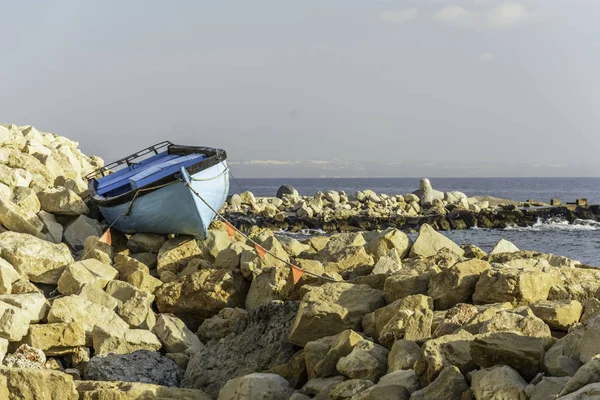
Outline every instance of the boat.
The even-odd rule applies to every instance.
[[[125,233],[185,234],[195,236],[202,240],[206,238],[208,227],[216,216],[216,212],[223,206],[227,198],[229,189],[229,172],[225,150],[206,147],[179,145],[167,141],[163,141],[102,167],[87,175],[89,195],[111,227]]]

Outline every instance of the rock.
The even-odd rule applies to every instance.
[[[74,352],[76,348],[85,345],[85,332],[82,325],[76,322],[70,323],[34,324],[30,325],[28,334],[23,338],[23,343],[35,348],[42,350],[48,356],[56,356]]]
[[[17,281],[21,278],[18,273],[11,264],[4,259],[0,258],[0,294],[10,294],[12,290],[13,283]]]
[[[454,333],[456,331],[473,318],[479,311],[476,307],[469,304],[460,303],[445,312],[443,320],[433,329],[433,337],[435,338]]]
[[[417,376],[413,370],[400,370],[384,375],[379,381],[377,385],[380,387],[386,387],[405,388],[409,393],[413,393],[417,390],[421,389],[421,385]]]
[[[314,395],[325,396],[329,397],[331,390],[344,381],[344,377],[340,376],[332,376],[334,377],[322,378],[317,378],[309,380],[302,388],[299,392],[309,395]]]
[[[216,396],[220,388],[230,379],[258,371],[265,371],[289,362],[297,352],[297,347],[288,342],[289,331],[298,307],[298,302],[291,302],[281,303],[273,302],[249,313],[238,321],[229,335],[221,340],[212,340],[207,342],[204,347],[191,356],[182,385],[182,387],[201,389],[212,396]]]
[[[351,379],[341,383],[337,385],[331,390],[330,395],[331,400],[344,400],[352,398],[355,395],[373,386],[373,382],[368,380],[358,379]]]
[[[373,311],[385,304],[382,292],[371,288],[365,285],[354,285],[346,283],[328,283],[318,287],[312,287],[304,296],[301,304],[289,338],[290,342],[302,346],[311,341],[322,337],[334,335],[347,329],[359,330],[363,315]]]
[[[473,372],[472,377],[472,387],[475,398],[479,400],[514,399],[527,400],[528,398],[525,392],[525,388],[528,383],[520,376],[518,372],[508,366],[503,366],[498,366]]]
[[[351,353],[356,344],[364,340],[363,336],[351,330],[347,330],[336,335],[323,338],[307,343],[304,349],[304,359],[309,379],[334,375],[336,372],[336,366],[340,358],[344,357]]]
[[[465,303],[470,302],[481,273],[491,268],[490,264],[482,260],[473,259],[457,263],[451,267],[443,270],[440,274],[433,276],[429,282],[428,295],[434,299],[435,308],[443,310],[448,309],[459,303]]]
[[[585,331],[584,326],[576,326],[571,329],[571,332],[560,339],[547,350],[544,357],[544,369],[554,376],[573,376],[583,363],[580,360],[580,351],[581,341]]]
[[[473,296],[473,304],[479,304],[509,302],[515,305],[525,305],[547,299],[551,287],[560,281],[559,277],[551,271],[545,271],[534,268],[521,269],[502,266],[490,269],[483,272],[477,282]]]
[[[501,311],[497,313],[490,319],[484,322],[479,330],[479,334],[498,332],[514,332],[522,335],[543,338],[548,338],[552,335],[549,328],[544,321],[534,315],[529,308],[522,312],[518,312],[512,310],[506,311]]]
[[[120,331],[128,329],[128,324],[124,321],[113,311],[107,308],[89,301],[83,297],[76,295],[71,295],[55,299],[49,312],[47,317],[48,323],[56,323],[61,322],[65,323],[76,322],[80,323],[83,327],[86,333],[86,343],[91,345],[92,339],[92,332],[96,325],[108,331]]]
[[[84,284],[80,290],[77,294],[93,303],[103,306],[113,311],[116,311],[117,307],[123,303],[121,301],[113,297],[107,293],[103,290],[97,287],[92,285]]]
[[[114,253],[111,245],[99,241],[100,237],[90,236],[84,240],[84,247],[82,253],[82,260],[90,259],[94,259],[108,265],[112,265],[113,261]],[[62,239],[62,225],[61,227],[61,241]]]
[[[27,312],[9,304],[4,302],[0,302],[0,338],[8,339],[10,341],[18,341],[22,339],[22,337],[26,335],[28,331],[30,320]]]
[[[193,352],[198,350],[203,346],[198,337],[191,332],[181,320],[172,314],[159,314],[154,327],[153,331],[163,344],[164,348],[167,353],[182,353],[189,350]]]
[[[307,368],[304,356],[304,350],[300,350],[292,356],[292,357],[287,363],[270,368],[264,371],[266,373],[274,373],[286,379],[293,388],[301,388],[307,381]]]
[[[471,344],[471,356],[473,360],[478,366],[486,368],[499,364],[507,365],[518,371],[525,379],[529,380],[542,370],[544,355],[544,340],[540,338],[519,335],[511,332],[499,332],[478,336]]]
[[[70,264],[65,268],[58,281],[58,289],[61,294],[69,295],[78,293],[84,285],[94,286],[102,289],[106,286],[108,282],[116,278],[118,271],[109,265],[94,259],[88,259]]]
[[[229,243],[229,246],[217,254],[214,263],[214,267],[221,269],[233,269],[241,267],[241,257],[245,250],[246,251],[254,252],[254,249],[242,243],[237,242]]]
[[[8,199],[0,198],[0,224],[7,228],[8,230],[25,234],[30,234],[34,236],[40,236],[41,233],[44,227],[43,221],[34,213],[20,207]]]
[[[138,288],[151,294],[154,294],[157,288],[163,284],[160,280],[150,275],[149,268],[144,264],[133,258],[121,255],[117,255],[115,258],[115,262],[114,266],[119,272],[119,279],[124,281]]]
[[[424,343],[421,349],[421,356],[415,365],[415,371],[420,377],[422,382],[426,384],[433,382],[444,368],[453,365],[460,369],[460,371],[465,373],[475,368],[476,366],[472,359],[471,353],[471,346],[474,336],[464,331],[460,331],[457,333],[430,340]]]
[[[324,264],[325,270],[329,272],[336,272],[341,274],[346,273],[350,273],[362,267],[368,267],[373,266],[374,262],[373,258],[368,254],[363,246],[350,246],[338,251],[325,259],[324,260],[325,255],[320,256]]]
[[[400,370],[405,370],[412,369],[419,358],[421,353],[421,349],[417,343],[413,341],[400,339],[394,342],[394,343],[388,356],[388,373]]]
[[[81,198],[81,197],[71,190],[63,187],[57,187],[55,188],[49,188],[37,193],[37,195],[41,205],[41,209],[49,213],[76,216],[83,214],[87,214],[90,211]]]
[[[564,396],[574,392],[589,384],[599,382],[600,370],[600,355],[596,355],[581,367],[577,371],[560,392],[558,396]]]
[[[255,197],[252,192],[246,191],[239,195],[241,200],[242,204],[249,205],[251,205],[256,204],[256,200]]]
[[[560,397],[560,400],[589,400],[593,399],[600,398],[600,383],[594,383],[587,385],[577,391],[565,396]]]
[[[15,352],[6,356],[2,365],[13,368],[20,368],[43,369],[46,362],[46,357],[42,350],[31,347],[26,344],[23,344],[17,348]]]
[[[372,316],[366,315],[363,319],[362,325],[366,334],[377,337],[380,343],[390,348],[397,339],[415,340],[425,339],[431,336],[431,326],[433,318],[433,303],[430,297],[419,295],[412,295],[399,300],[375,311]],[[369,327],[369,322],[371,318],[374,323],[372,328]]]
[[[588,323],[583,333],[579,347],[579,358],[582,363],[586,363],[590,360],[597,354],[600,354],[600,315],[596,314]]]
[[[20,186],[25,187],[29,187],[32,179],[32,175],[24,169],[18,168],[11,168],[3,164],[0,164],[0,182],[6,185],[11,188]]]
[[[156,291],[156,300],[159,311],[163,313],[173,313],[186,322],[187,326],[198,327],[203,320],[216,314],[225,307],[243,307],[247,290],[247,283],[239,270],[216,270],[201,270],[170,283],[165,284]]]
[[[26,399],[78,400],[79,396],[76,390],[72,377],[68,375],[58,371],[42,369],[16,368],[10,368],[0,367],[0,398],[9,400]]]
[[[427,400],[431,399],[440,400],[451,400],[460,399],[463,392],[464,392],[469,388],[458,368],[454,366],[448,366],[442,370],[436,380],[424,388],[413,393],[410,399],[413,400]]]
[[[410,251],[410,257],[415,257],[419,256],[426,257],[432,256],[437,254],[439,250],[446,248],[460,256],[464,255],[464,250],[443,235],[437,232],[428,224],[423,224],[419,231],[419,235],[412,247]]]
[[[540,382],[536,384],[534,388],[532,388],[530,396],[530,400],[550,400],[555,398],[565,385],[569,377],[543,377]]]
[[[101,357],[99,356],[92,357],[87,364],[84,376],[86,380],[137,382],[153,384],[170,387],[178,387],[184,372],[171,360],[153,351],[139,350],[129,354],[112,354]]]
[[[254,310],[260,306],[275,300],[284,300],[292,288],[293,284],[290,267],[274,267],[265,269],[252,280],[248,293],[245,300],[245,306],[246,310]]]
[[[419,194],[421,202],[424,204],[428,204],[433,202],[433,200],[438,199],[444,199],[444,193],[433,189],[430,182],[428,178],[422,178],[420,182]],[[411,199],[406,199],[406,195],[405,199],[407,202]]]
[[[223,338],[232,332],[236,323],[247,315],[249,312],[241,308],[224,308],[216,315],[203,321],[196,333],[202,341],[207,341],[211,339],[219,339]]]
[[[36,214],[40,211],[40,203],[36,194],[33,190],[28,187],[17,186],[13,188],[11,201],[22,209],[26,211],[31,213]]]
[[[336,366],[337,371],[343,375],[353,379],[365,379],[373,382],[377,382],[381,376],[385,375],[387,371],[387,358],[389,351],[384,347],[367,340],[362,340],[354,346],[349,355],[340,358]]]
[[[386,300],[389,303],[399,300],[410,295],[427,294],[430,278],[438,272],[433,269],[425,271],[414,270],[410,269],[403,269],[390,276],[385,280],[384,289]]]
[[[143,383],[133,382],[124,382],[86,381],[76,381],[76,387],[81,400],[110,399],[129,400],[146,399],[155,399],[200,400],[211,400],[210,396],[199,390],[175,388]]]
[[[131,235],[127,242],[127,246],[130,250],[132,254],[143,253],[149,253],[158,254],[161,248],[164,244],[166,240],[164,236],[156,234],[148,233],[137,233],[132,235]]]
[[[45,319],[47,313],[50,308],[46,299],[42,293],[24,293],[22,294],[12,294],[0,295],[0,303],[11,305],[21,310],[28,319],[32,322],[38,322],[43,319]]]
[[[298,197],[298,192],[296,189],[289,185],[281,185],[277,191],[276,196],[278,198],[283,200],[284,196]]]
[[[489,254],[492,255],[504,253],[510,253],[519,252],[520,250],[512,243],[504,239],[500,239]]]
[[[487,253],[477,246],[470,244],[468,244],[461,247],[465,252],[464,256],[467,258],[476,259],[484,259],[487,257]]]
[[[162,345],[156,336],[152,332],[142,329],[112,330],[105,330],[99,326],[93,328],[93,344],[95,355],[100,356],[113,353],[120,354],[127,354],[139,350],[157,351],[161,349]]]
[[[29,235],[15,232],[5,232],[0,234],[0,256],[9,262],[21,276],[28,279],[33,282],[51,284],[57,284],[59,278],[65,266],[74,262],[72,255],[67,246],[63,244],[56,245]]]
[[[400,257],[397,250],[395,248],[390,250],[388,254],[380,257],[376,263],[372,271],[372,274],[379,274],[390,275],[399,271],[402,269],[402,265]]]
[[[586,300],[583,306],[583,312],[581,316],[580,321],[582,324],[586,324],[594,315],[600,311],[600,300],[596,298],[593,298]],[[0,267],[1,269],[1,264]]]
[[[288,400],[293,392],[293,390],[285,379],[275,374],[259,373],[252,374],[229,380],[219,392],[218,400],[236,400],[240,399],[273,400]]]
[[[76,250],[80,250],[84,248],[85,240],[90,236],[100,237],[103,233],[103,227],[99,224],[97,220],[88,217],[84,215],[81,215],[66,225],[63,232],[63,240],[72,248]]]
[[[530,307],[534,314],[540,318],[554,330],[567,331],[570,326],[578,322],[581,316],[583,309],[582,304],[575,300],[567,300],[563,301],[540,301],[530,305]]]
[[[409,254],[412,243],[411,239],[404,233],[396,229],[391,228],[383,231],[368,232],[364,234],[366,242],[365,247],[368,253],[374,257],[376,261],[390,252],[390,250],[395,249],[400,259],[405,258]]]
[[[209,230],[207,238],[203,241],[199,243],[201,251],[205,260],[215,263],[216,258],[220,252],[228,248],[231,243],[227,232],[220,230],[216,230],[212,229],[214,230]]]
[[[159,250],[157,260],[157,270],[159,274],[163,271],[168,271],[176,274],[184,268],[193,259],[201,256],[202,252],[200,249],[196,240],[189,236],[180,235],[172,239],[167,240],[161,247]],[[213,234],[215,231],[211,230],[208,235]]]

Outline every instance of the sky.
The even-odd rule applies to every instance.
[[[163,140],[184,144],[225,148],[235,177],[337,177],[599,176],[600,116],[600,1],[567,0],[509,1],[477,0],[438,1],[434,0],[378,1],[339,0],[267,1],[140,1],[16,1],[0,0],[2,19],[0,26],[0,122],[29,125],[76,140],[86,154],[97,154],[108,162]]]

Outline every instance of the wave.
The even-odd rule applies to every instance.
[[[544,220],[540,219],[533,225],[528,227],[511,226],[503,229],[507,231],[591,231],[600,230],[600,222],[593,220],[576,219],[572,224],[566,220],[558,218],[552,218]]]

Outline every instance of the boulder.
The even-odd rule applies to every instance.
[[[428,295],[434,299],[435,308],[443,310],[448,309],[459,303],[466,303],[470,302],[481,273],[491,268],[490,264],[485,261],[476,259],[472,259],[456,263],[451,267],[443,270],[440,274],[433,276],[429,282]]]
[[[359,330],[363,316],[381,307],[385,304],[382,292],[371,288],[366,285],[354,285],[346,283],[328,283],[318,287],[310,287],[303,298],[290,334],[290,342],[302,346],[311,341],[322,337],[334,335],[347,329]]]
[[[203,341],[207,341],[211,339],[219,339],[223,338],[232,332],[236,323],[247,315],[249,312],[241,308],[230,308],[228,307],[223,309],[216,315],[207,319],[201,324],[196,333],[199,338]]]
[[[548,338],[552,335],[549,328],[544,321],[534,315],[530,309],[527,308],[519,312],[516,310],[500,311],[488,320],[482,323],[478,333],[509,332],[514,332],[526,336]]]
[[[118,274],[117,270],[109,265],[94,259],[88,259],[70,264],[65,268],[58,281],[58,289],[61,294],[69,295],[78,293],[84,285],[94,286],[102,289],[106,286],[108,282],[116,278]]]
[[[211,400],[210,396],[200,390],[161,386],[152,384],[135,382],[122,382],[118,381],[114,382],[98,381],[76,381],[76,387],[81,400],[110,399],[129,400],[146,399],[144,398],[155,399],[200,400]]]
[[[176,274],[184,268],[193,259],[201,256],[202,252],[195,239],[189,236],[180,235],[172,239],[167,240],[159,249],[157,261],[157,270],[159,274],[163,271],[168,271]],[[209,232],[216,232],[211,230]]]
[[[128,238],[127,245],[132,254],[143,253],[149,253],[158,254],[161,248],[164,244],[166,240],[164,235],[155,234],[149,233],[135,233]]]
[[[40,293],[21,293],[19,294],[12,294],[0,295],[0,303],[11,305],[21,310],[28,319],[32,322],[39,322],[45,318],[50,307],[44,295]]]
[[[506,253],[510,253],[519,252],[520,250],[512,243],[511,242],[504,239],[500,239],[489,254],[492,255]]]
[[[23,368],[42,369],[47,368],[47,360],[45,355],[42,350],[29,346],[26,344],[22,344],[12,353],[6,356],[3,361],[3,365],[12,368]]]
[[[589,384],[600,382],[600,355],[596,355],[583,365],[577,371],[560,392],[558,396],[564,396],[574,392]]]
[[[82,260],[90,259],[94,259],[108,265],[112,265],[113,263],[114,252],[112,246],[106,243],[100,241],[100,238],[95,236],[90,236],[84,240],[84,247],[82,253]],[[61,228],[61,234],[60,236],[62,241],[62,225]]]
[[[31,213],[36,214],[40,211],[40,203],[36,194],[33,190],[28,187],[17,186],[13,188],[12,194],[11,201],[22,209],[26,211]]]
[[[66,225],[63,232],[63,241],[67,243],[72,248],[76,250],[80,250],[84,248],[85,241],[88,237],[93,236],[100,237],[103,233],[103,228],[97,220],[88,217],[84,215],[80,215]]]
[[[386,300],[389,303],[399,300],[410,295],[427,294],[430,278],[438,272],[434,269],[423,271],[405,268],[386,278],[384,285],[384,289]]]
[[[575,392],[569,394],[565,396],[560,397],[560,400],[588,400],[593,399],[600,398],[600,382],[598,383],[592,383],[585,386]]]
[[[48,356],[53,356],[62,355],[74,352],[76,348],[85,345],[85,332],[82,325],[76,322],[69,323],[30,324],[28,335],[23,338],[23,343],[35,348],[42,350]]]
[[[507,365],[518,371],[524,379],[531,380],[543,367],[545,341],[540,338],[520,335],[512,332],[499,332],[489,334],[479,335],[471,344],[471,356],[476,365],[486,368],[498,365]]]
[[[78,194],[64,187],[55,187],[46,189],[37,193],[37,195],[41,205],[41,209],[49,213],[76,216],[89,213],[89,209]]]
[[[472,373],[472,389],[476,399],[481,400],[491,400],[502,399],[527,400],[528,398],[525,392],[525,388],[528,383],[520,376],[518,372],[508,366],[504,365],[476,371]]]
[[[340,358],[347,356],[359,342],[363,341],[363,336],[351,330],[346,330],[336,335],[323,338],[307,343],[304,348],[304,359],[308,376],[309,379],[334,375],[336,372],[336,366]]]
[[[331,391],[329,395],[332,400],[344,400],[353,398],[353,396],[373,386],[373,382],[368,380],[360,379],[351,379],[343,382],[335,386]]]
[[[417,343],[413,341],[401,339],[394,342],[394,343],[388,356],[388,373],[400,370],[404,370],[413,369],[415,364],[420,357],[421,349]]]
[[[4,259],[0,258],[0,294],[10,294],[12,290],[12,284],[17,281],[21,278],[18,273],[11,264]]]
[[[247,295],[245,301],[245,306],[246,310],[254,310],[260,306],[275,300],[283,300],[287,298],[293,286],[292,276],[290,267],[278,267],[266,268],[253,278]]]
[[[473,318],[479,311],[476,307],[469,304],[459,303],[450,309],[444,314],[444,318],[437,324],[433,330],[433,337],[435,338],[454,333],[456,331]]]
[[[138,288],[151,294],[154,294],[157,288],[163,284],[160,280],[150,275],[149,268],[144,264],[133,258],[121,255],[117,255],[115,258],[115,262],[114,266],[119,272],[119,279],[124,281]]]
[[[569,378],[570,377],[542,377],[541,381],[533,387],[529,386],[530,391],[526,392],[530,395],[530,400],[548,400],[556,398],[558,394],[566,384]]]
[[[389,351],[384,347],[367,340],[362,340],[354,346],[351,352],[346,356],[340,358],[336,366],[337,371],[348,378],[355,379],[365,379],[373,382],[377,382],[381,376],[385,375],[387,371],[387,359]]]
[[[0,367],[0,398],[10,400],[25,399],[78,400],[79,396],[75,388],[75,384],[71,376],[61,372],[47,369],[13,368]]]
[[[415,257],[419,256],[426,257],[432,256],[437,254],[439,250],[445,248],[461,256],[464,254],[464,250],[443,235],[437,232],[428,224],[423,224],[419,231],[419,235],[412,247],[410,251],[410,257]]]
[[[427,400],[431,399],[440,400],[453,400],[460,399],[463,392],[467,391],[469,387],[459,369],[454,366],[448,366],[441,371],[436,380],[424,388],[413,393],[410,398],[412,400]]]
[[[534,314],[545,322],[552,330],[567,331],[569,327],[579,321],[582,314],[583,308],[582,304],[575,300],[566,300],[562,301],[541,301],[531,304],[530,307]]]
[[[304,357],[304,350],[297,351],[288,362],[268,369],[262,372],[276,374],[286,379],[293,388],[301,388],[307,381],[307,368]]]
[[[198,350],[203,346],[199,339],[194,333],[189,330],[182,320],[171,314],[159,314],[154,327],[153,331],[163,344],[164,350],[168,353],[182,353],[189,350],[193,352]]]
[[[239,270],[224,270],[209,269],[198,271],[170,283],[165,284],[156,291],[156,300],[159,311],[163,313],[173,313],[185,321],[188,326],[198,327],[203,320],[216,314],[225,307],[243,307],[246,294],[248,290],[246,281]]]
[[[239,242],[230,243],[228,247],[220,251],[216,256],[214,263],[214,267],[220,269],[233,269],[241,267],[241,257],[244,252],[254,252],[254,249],[247,245]]]
[[[93,303],[103,306],[113,311],[116,311],[117,307],[123,303],[121,301],[113,297],[107,293],[103,290],[95,286],[87,284],[84,284],[80,290],[77,294]]]
[[[137,382],[160,385],[170,387],[178,387],[184,372],[173,361],[166,357],[162,356],[157,352],[145,350],[139,350],[129,354],[111,354],[104,356],[95,356],[90,359],[85,368],[84,378],[88,380]]]
[[[580,321],[582,324],[586,324],[592,317],[600,311],[600,300],[596,298],[587,299],[583,305],[583,312],[581,316]],[[1,269],[0,273],[1,275]],[[1,260],[0,263],[1,264]]]
[[[8,340],[12,342],[21,340],[28,332],[30,320],[27,312],[9,304],[4,302],[0,302],[0,337]]]
[[[95,355],[100,356],[113,353],[120,354],[128,354],[138,350],[142,350],[157,351],[161,349],[162,345],[156,336],[152,332],[142,329],[106,330],[99,326],[93,328],[93,346]]]
[[[582,326],[574,326],[569,333],[552,345],[546,352],[544,358],[544,366],[546,371],[553,376],[573,376],[583,363],[580,361],[581,349],[581,342],[586,329]]]
[[[278,198],[283,200],[284,196],[298,197],[298,191],[290,185],[284,184],[279,187],[277,191],[276,196]]]
[[[419,194],[419,198],[423,204],[427,204],[431,203],[436,199],[440,199],[440,200],[444,198],[444,193],[433,189],[430,182],[428,178],[422,178],[420,181]],[[412,199],[406,199],[407,196],[404,197],[407,202]]]
[[[288,400],[294,390],[290,386],[288,382],[283,378],[276,374],[258,373],[247,375],[229,380],[220,391],[218,396],[218,400],[232,400],[245,399],[268,400]]]
[[[379,274],[390,275],[399,271],[402,269],[402,265],[400,257],[397,250],[395,248],[388,251],[387,255],[381,256],[375,265],[372,271],[373,275]]]
[[[24,234],[28,234],[39,237],[44,227],[44,222],[34,213],[22,208],[8,199],[0,197],[0,223],[10,231],[18,232]]]
[[[364,234],[366,242],[365,247],[368,253],[374,257],[376,261],[390,252],[390,250],[395,249],[400,259],[405,258],[409,254],[412,243],[411,239],[404,233],[396,229],[390,228],[383,231],[379,231],[369,232]]]
[[[350,273],[362,267],[367,268],[374,265],[373,257],[368,254],[363,246],[350,246],[338,251],[325,259],[321,258],[324,264],[325,270],[329,272],[336,272],[341,274]]]

